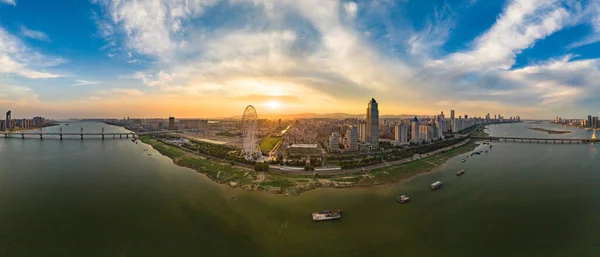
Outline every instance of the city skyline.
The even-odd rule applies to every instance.
[[[400,114],[431,115],[447,109],[482,117],[489,113],[517,113],[527,119],[551,119],[559,112],[568,117],[600,116],[600,103],[596,100],[600,93],[595,83],[600,74],[598,55],[600,7],[598,1],[449,1],[441,4],[419,1],[223,1],[190,2],[179,0],[149,1],[69,1],[66,8],[58,8],[50,1],[1,0],[0,8],[0,108],[17,110],[23,116],[40,116],[57,118],[86,117],[90,118],[131,116],[142,117],[227,117],[238,115],[246,105],[252,104],[263,114],[308,113],[363,113],[365,95],[372,96],[382,104],[380,115]],[[223,13],[234,13],[229,20],[221,17]]]

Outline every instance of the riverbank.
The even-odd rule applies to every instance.
[[[169,157],[177,165],[193,169],[205,175],[215,182],[248,190],[262,191],[287,195],[298,195],[303,192],[322,187],[339,188],[365,187],[404,182],[418,174],[430,172],[454,156],[472,151],[479,143],[471,141],[454,146],[442,151],[437,151],[408,158],[404,162],[397,164],[390,164],[389,166],[372,168],[365,167],[364,171],[355,173],[330,175],[325,174],[297,175],[272,170],[268,172],[257,172],[246,167],[210,159],[148,136],[142,136],[139,140],[151,146],[163,155]]]
[[[550,134],[564,134],[571,133],[571,131],[570,131],[552,130],[543,128],[533,127],[528,127],[528,129],[537,131],[544,132]]]

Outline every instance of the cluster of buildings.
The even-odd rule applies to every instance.
[[[110,123],[123,126],[132,129],[136,131],[150,131],[171,130],[194,129],[206,129],[208,126],[208,120],[204,119],[180,119],[176,120],[175,117],[168,117],[168,119],[158,119],[160,118],[153,119],[131,118],[127,117],[122,119],[111,119],[93,120],[96,121]]]
[[[599,123],[598,117],[589,115],[588,114],[587,119],[564,119],[560,117],[557,114],[556,118],[555,123],[558,124],[568,125],[582,127],[582,128],[599,129],[600,127],[600,121]]]
[[[346,119],[341,127],[341,131],[334,131],[330,133],[327,139],[326,149],[330,152],[351,152],[367,150],[376,150],[379,146],[379,142],[389,142],[393,145],[421,144],[444,139],[445,135],[457,133],[478,124],[489,123],[516,122],[520,122],[520,117],[518,116],[507,119],[498,114],[493,117],[488,113],[485,118],[479,117],[470,117],[466,115],[455,116],[455,111],[451,109],[450,117],[446,117],[443,112],[432,117],[423,117],[420,119],[416,116],[411,119],[379,119],[378,104],[375,99],[371,99],[368,104],[366,111],[366,120],[352,119]]]
[[[47,124],[47,120],[42,117],[35,117],[31,119],[24,118],[20,119],[16,119],[12,117],[12,112],[10,109],[6,114],[5,119],[0,121],[0,130],[12,130],[19,129],[38,128],[43,127]]]

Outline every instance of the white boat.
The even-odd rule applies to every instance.
[[[434,190],[438,189],[442,187],[442,182],[438,181],[435,182],[431,184],[431,189]]]
[[[322,221],[329,220],[340,219],[341,217],[341,210],[329,211],[331,210],[324,210],[324,211],[312,213],[312,217],[313,221]]]
[[[401,196],[396,198],[398,202],[403,203],[405,203],[409,201],[410,199],[409,197],[405,195],[401,195]]]
[[[464,174],[465,173],[464,169],[462,169],[456,172],[457,177],[458,176],[460,176]]]

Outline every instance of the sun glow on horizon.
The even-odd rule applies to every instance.
[[[276,110],[280,108],[281,104],[277,101],[270,101],[265,104],[272,110]]]

